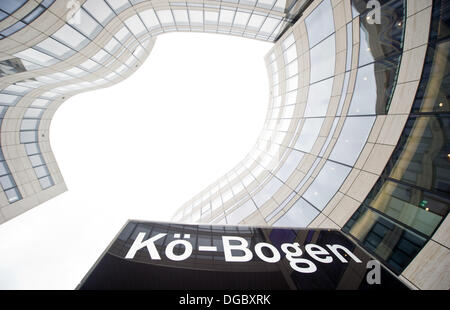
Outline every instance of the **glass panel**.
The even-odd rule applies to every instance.
[[[374,254],[392,270],[399,275],[413,259],[425,244],[427,240],[396,224],[379,214],[372,211],[365,207],[360,207],[342,229],[347,232],[357,239],[363,245],[365,249]]]
[[[241,206],[240,206],[235,210],[229,214],[226,215],[228,225],[229,224],[237,224],[257,210],[256,206],[255,205],[251,199],[249,199],[246,203]]]
[[[34,119],[23,119],[21,125],[21,130],[36,130],[39,124],[40,120]]]
[[[137,15],[134,15],[126,20],[125,19],[125,23],[127,26],[136,37],[137,37],[147,32],[147,30],[143,24],[140,19]]]
[[[172,12],[174,17],[177,24],[188,24],[189,22],[188,14],[187,10],[173,10]]]
[[[74,54],[74,51],[71,49],[53,39],[49,37],[45,40],[37,44],[35,48],[44,52],[60,59],[65,59],[70,56]]]
[[[253,197],[253,201],[255,202],[258,207],[260,207],[265,203],[280,189],[283,184],[280,180],[275,177],[272,177],[267,184],[265,184],[263,188],[256,194]]]
[[[58,60],[46,54],[40,52],[31,48],[29,48],[14,55],[15,57],[27,60],[31,62],[36,63],[43,66],[48,66],[56,63]]]
[[[415,100],[413,105],[412,112],[440,112],[438,113],[450,112],[450,84],[450,40],[437,43],[433,43],[429,45],[422,74],[421,80]]]
[[[235,11],[232,11],[224,9],[220,9],[220,15],[219,22],[220,24],[224,24],[228,25],[232,23],[233,22],[234,14],[235,16]]]
[[[155,13],[153,9],[148,10],[144,11],[138,13],[146,26],[149,30],[153,28],[160,27],[160,25]]]
[[[295,145],[295,148],[301,151],[309,153],[311,150],[318,136],[324,120],[324,118],[312,118],[308,119],[305,119],[300,136],[298,138]]]
[[[382,114],[386,114],[387,104],[395,85],[395,79],[398,62],[398,58],[387,60],[378,62],[359,68],[357,74],[356,82],[351,104],[347,115],[361,115]]]
[[[434,189],[446,193],[450,193],[450,169],[448,164],[450,156],[449,148],[450,142],[449,132],[450,124],[450,116],[446,115],[424,115],[422,116],[411,116],[405,126],[404,132],[386,168],[386,172],[390,178],[398,180],[430,190]]]
[[[304,199],[300,198],[295,203],[284,215],[273,224],[273,226],[278,227],[307,227],[312,221],[320,212],[312,206],[307,202]]]
[[[234,20],[234,25],[241,26],[241,27],[245,27],[246,26],[249,19],[250,15],[249,13],[237,11]]]
[[[49,188],[50,187],[54,185],[53,179],[49,176],[46,176],[46,177],[39,179],[40,184],[43,189]]]
[[[361,16],[360,21],[360,43],[359,66],[362,66],[371,62],[394,56],[401,53],[402,40],[403,34],[403,1],[391,1],[387,4],[381,6],[381,17],[382,21],[388,21],[379,23],[370,24],[371,20],[367,20],[366,16]]]
[[[334,34],[310,50],[311,68],[310,70],[311,74],[310,82],[313,83],[326,78],[330,77],[334,75],[335,65],[335,36]]]
[[[309,44],[310,48],[314,46],[332,33],[334,32],[334,21],[331,3],[330,0],[324,0],[321,4],[317,6],[313,12],[305,19],[305,23],[307,28]],[[334,54],[334,47],[333,52]]]
[[[326,80],[316,83],[310,86],[308,95],[308,99],[306,107],[304,114],[305,117],[312,117],[325,116],[327,112],[331,96],[334,78],[331,78]]]
[[[297,166],[298,166],[304,155],[304,153],[299,151],[293,150],[292,150],[288,157],[285,160],[276,175],[279,178],[284,182],[286,181],[295,170]]]
[[[60,41],[71,47],[76,50],[78,50],[85,46],[87,43],[88,45],[89,40],[80,33],[67,24],[64,25],[64,26],[60,28],[57,32],[52,35],[54,37]]]
[[[9,202],[12,203],[20,199],[20,195],[17,188],[11,188],[13,189],[6,190],[5,193]]]
[[[36,142],[37,140],[37,132],[35,131],[23,131],[25,132],[20,132],[20,141],[21,143],[25,143]]]
[[[329,161],[327,161],[315,179],[304,194],[303,198],[320,210],[323,210],[330,200],[334,196],[345,180],[352,168],[345,166]]]
[[[11,176],[10,175],[6,175],[1,177],[0,178],[0,183],[3,189],[6,190],[15,186],[14,182]]]
[[[82,9],[80,9],[78,13],[71,19],[67,22],[72,26],[77,29],[87,37],[93,39],[103,28],[88,14]]]
[[[174,24],[174,22],[172,14],[170,10],[158,10],[160,11],[156,11],[156,13],[162,25],[170,25]]]
[[[360,154],[366,143],[376,118],[375,116],[367,117],[348,117],[345,121],[344,125],[337,141],[329,158],[336,161],[352,166],[355,164]]]
[[[195,24],[199,25],[203,24],[203,11],[191,10],[189,10],[189,13],[190,23],[195,25]]]
[[[378,192],[375,197],[369,196],[365,203],[373,208],[378,210],[390,217],[426,235],[431,236],[434,231],[447,212],[445,212],[448,201],[441,201],[434,199],[431,195],[424,196],[422,191],[409,186],[389,181],[385,181]],[[437,214],[431,211],[439,211],[442,215]]]
[[[102,0],[87,0],[83,5],[84,8],[98,21],[104,25],[114,16],[114,13],[108,5]]]
[[[259,30],[261,26],[265,19],[265,16],[263,16],[256,14],[252,14],[249,21],[248,22],[247,29]]]

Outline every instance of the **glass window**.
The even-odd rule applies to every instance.
[[[293,33],[292,32],[289,36],[288,35],[284,41],[283,40],[282,46],[283,50],[285,50],[293,44],[295,43],[295,41]]]
[[[284,182],[285,182],[296,169],[297,168],[304,155],[304,153],[296,150],[292,150],[288,157],[286,158],[281,167],[278,171],[276,175],[276,176]]]
[[[4,94],[0,93],[0,102],[5,105],[15,105],[19,99],[20,97],[14,95]]]
[[[113,18],[114,14],[114,13],[108,5],[102,0],[87,0],[83,5],[84,8],[98,21],[104,25],[105,25]]]
[[[226,215],[228,225],[229,224],[237,224],[257,210],[257,209],[255,205],[251,199],[248,200],[248,201],[230,213]]]
[[[102,49],[101,48],[94,56],[90,57],[95,61],[99,63],[102,63],[106,61],[111,55],[107,53],[107,52]]]
[[[376,118],[375,116],[370,116],[366,117],[348,117],[345,121],[344,125],[337,141],[330,156],[330,159],[352,166],[355,164],[368,138]]]
[[[144,25],[140,19],[137,15],[134,15],[124,21],[127,26],[136,37],[137,37],[147,32],[147,30]]]
[[[18,21],[11,26],[1,31],[0,34],[1,35],[6,37],[11,35],[22,29],[26,26],[26,24],[20,21]]]
[[[266,17],[256,14],[252,14],[248,22],[247,29],[259,30]]]
[[[389,20],[389,22],[377,24],[370,24],[366,17],[366,16],[360,18],[360,42],[359,65],[360,66],[389,57],[400,54],[402,50],[403,31],[404,26],[403,17],[403,1],[389,1],[391,2],[381,6],[381,10],[382,20]]]
[[[46,165],[42,165],[42,166],[35,167],[34,169],[37,176],[37,178],[39,178],[49,175],[48,169],[47,169]]]
[[[56,63],[58,60],[48,55],[38,51],[31,48],[25,50],[15,54],[14,56],[18,58],[24,59],[33,63],[36,63],[43,66],[48,66]]]
[[[1,177],[0,178],[0,183],[4,191],[15,186],[14,182],[11,176],[9,175],[5,175]]]
[[[265,203],[281,188],[283,184],[278,178],[274,177],[272,177],[264,186],[260,191],[253,196],[253,199],[255,203],[258,207],[260,207]]]
[[[67,24],[66,24],[51,36],[55,38],[76,50],[79,50],[89,43],[89,40],[84,36],[76,30]]]
[[[54,185],[53,178],[52,180],[51,176],[47,176],[45,177],[44,177],[40,179],[39,180],[41,187],[44,189],[48,188]]]
[[[77,29],[87,37],[93,39],[103,28],[88,14],[87,14],[85,10],[81,9],[80,9],[78,13],[71,19],[67,22],[70,24],[75,28]]]
[[[350,72],[346,72],[344,78],[343,88],[337,110],[336,115],[339,116],[341,115],[343,107],[347,94],[349,84]]]
[[[205,22],[211,24],[218,24],[219,12],[209,11],[205,11],[204,14]]]
[[[0,176],[2,176],[8,174],[9,174],[9,173],[6,163],[3,161],[1,161],[0,164]]]
[[[114,9],[116,13],[119,13],[125,9],[131,6],[131,4],[127,1],[129,0],[107,0],[108,4]]]
[[[41,99],[39,98],[35,100],[31,105],[33,107],[43,107],[41,108],[47,107],[50,103],[50,101],[45,99]]]
[[[172,14],[170,10],[158,10],[160,11],[156,11],[156,13],[162,25],[170,25],[174,24],[174,22]]]
[[[413,259],[425,244],[426,240],[418,235],[394,223],[383,216],[363,206],[357,210],[343,228],[344,231],[350,234],[358,240],[370,253],[374,254],[380,259],[393,271],[399,275]]]
[[[37,142],[37,132],[35,131],[24,131],[20,132],[20,139],[21,143],[24,143]]]
[[[321,4],[316,7],[305,20],[306,28],[307,28],[309,44],[310,48],[314,46],[332,33],[334,32],[334,21],[332,8],[330,0],[324,0]],[[334,47],[333,52],[334,54]]]
[[[324,79],[330,77],[334,75],[335,65],[335,36],[334,34],[328,38],[320,43],[310,50],[310,58],[311,66],[310,70],[311,74],[310,80],[312,84],[313,83]]]
[[[0,9],[4,11],[9,14],[12,14],[27,2],[27,0],[12,0],[14,1],[8,0],[10,1],[1,1],[0,4]]]
[[[298,75],[296,75],[290,78],[286,81],[286,92],[292,91],[293,90],[298,89]]]
[[[303,197],[305,199],[313,205],[320,210],[323,210],[327,204],[336,193],[341,186],[345,180],[352,168],[345,166],[329,161],[327,161],[320,171],[315,179],[304,194]]]
[[[35,154],[40,153],[40,151],[37,143],[31,143],[29,144],[25,144],[25,147],[27,155],[31,155]]]
[[[297,58],[297,53],[296,46],[297,45],[293,44],[285,51],[284,52],[284,59],[286,64],[290,63],[293,60]]]
[[[194,25],[199,25],[203,24],[203,11],[193,10],[189,10],[189,13],[190,23]]]
[[[38,125],[40,120],[36,119],[23,119],[21,125],[21,130],[37,130]]]
[[[324,118],[309,118],[305,120],[301,132],[296,142],[295,147],[298,150],[309,153],[311,150],[319,135],[320,130],[324,121]]]
[[[295,104],[297,99],[297,96],[298,92],[296,91],[292,91],[294,92],[289,92],[284,96],[286,96],[285,103],[287,105]]]
[[[272,225],[275,227],[307,227],[314,219],[320,212],[303,199],[299,198],[291,208],[279,219]]]
[[[160,27],[160,24],[155,13],[153,9],[148,9],[150,10],[143,11],[138,13],[146,26],[149,30],[158,27]]]
[[[350,115],[386,114],[386,110],[388,109],[388,102],[391,96],[393,90],[396,84],[395,78],[399,59],[398,58],[395,58],[375,63],[359,68],[357,74],[356,82],[351,104],[348,113]]]
[[[430,115],[410,116],[404,128],[404,131],[386,167],[386,174],[392,179],[397,180],[429,190],[436,190],[446,193],[450,193],[450,168],[448,164],[450,159],[449,155],[450,135],[449,131],[450,125],[450,115],[440,114],[442,115]]]
[[[124,25],[115,35],[115,36],[121,43],[125,43],[125,41],[132,35]]]
[[[289,77],[290,77],[298,73],[298,61],[296,60],[294,61],[293,61],[288,65],[286,67],[286,76]]]
[[[63,45],[50,37],[36,45],[35,48],[41,51],[60,59],[65,59],[75,53],[73,50],[64,45]]]
[[[87,60],[81,64],[80,63],[80,67],[81,67],[86,70],[91,72],[96,70],[100,65],[97,63],[89,59]]]
[[[334,78],[329,78],[329,79],[310,85],[308,96],[308,100],[304,114],[305,117],[312,117],[325,116],[327,112],[331,96]]]
[[[178,9],[172,11],[174,17],[177,24],[188,24],[189,22],[189,20],[187,10],[182,10]]]
[[[29,158],[33,167],[44,165],[45,163],[41,155],[40,154],[36,154],[36,155],[29,156]]]
[[[235,11],[232,11],[224,9],[220,9],[220,14],[219,23],[229,25],[233,22],[234,14],[235,16]]]
[[[280,20],[275,18],[269,17],[267,17],[265,21],[260,30],[261,33],[270,34],[272,34],[277,26],[282,21]]]
[[[236,12],[234,20],[234,25],[237,26],[245,27],[246,26],[250,16],[250,14],[246,12],[242,12],[238,11],[239,12]]]
[[[24,22],[28,24],[29,24],[32,22],[42,14],[45,10],[45,8],[41,6],[38,6],[30,13],[25,17],[21,20]]]
[[[15,187],[5,191],[5,193],[9,202],[12,203],[20,199],[20,195],[17,188]]]
[[[381,184],[381,188],[375,196],[369,196],[365,203],[371,207],[378,210],[392,219],[396,220],[430,237],[448,211],[448,201],[437,199],[431,195],[425,193],[418,189],[405,185],[389,181],[385,181]],[[434,211],[441,213],[437,215]]]

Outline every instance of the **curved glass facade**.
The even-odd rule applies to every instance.
[[[173,2],[169,1],[89,0],[71,2],[59,1],[13,1],[0,3],[0,105],[2,113],[0,152],[0,224],[67,189],[52,152],[48,138],[51,118],[61,103],[78,93],[116,84],[131,75],[147,58],[158,35],[176,31],[193,31],[235,35],[275,43],[265,58],[270,84],[270,94],[266,122],[259,138],[244,160],[178,209],[173,218],[175,222],[310,227],[341,229],[378,258],[396,274],[407,277],[418,287],[426,287],[403,272],[435,242],[442,253],[448,253],[449,242],[445,236],[449,201],[448,86],[448,3],[444,1],[376,1],[380,7],[371,5],[373,1],[353,0],[330,0],[298,1],[270,0]]]

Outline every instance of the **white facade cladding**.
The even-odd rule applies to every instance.
[[[333,0],[298,1],[277,0],[181,1],[94,0],[80,1],[23,0],[1,3],[0,8],[0,101],[2,119],[0,137],[0,224],[65,191],[66,187],[51,150],[48,138],[51,119],[59,105],[75,94],[113,85],[128,77],[143,63],[151,51],[157,36],[171,31],[195,31],[234,35],[275,42],[265,58],[271,89],[265,127],[254,147],[243,161],[180,208],[172,220],[180,222],[285,226],[342,229],[357,240],[411,286],[419,288],[450,288],[449,265],[448,175],[439,176],[440,187],[415,185],[421,194],[416,202],[401,200],[391,202],[398,188],[392,189],[388,198],[379,197],[374,190],[390,181],[398,185],[408,181],[384,176],[405,137],[424,77],[423,71],[432,47],[441,42],[431,22],[438,12],[449,10],[445,1],[403,0],[382,1],[380,12],[366,6],[367,1]],[[446,98],[438,110],[427,111],[442,120],[441,113],[449,113]],[[437,264],[430,273],[415,262],[426,259]],[[439,197],[441,207],[422,205],[432,194]],[[371,234],[380,222],[377,217],[388,223],[382,235]],[[361,209],[374,194],[377,202],[366,211]],[[384,252],[378,249],[386,245],[388,239],[397,246]],[[371,244],[366,237],[376,235],[379,240]],[[444,56],[439,60],[444,68],[447,64]],[[447,141],[444,133],[443,146],[445,150]],[[427,136],[424,129],[419,136]]]

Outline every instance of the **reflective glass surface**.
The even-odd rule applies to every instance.
[[[311,184],[307,190],[303,195],[303,198],[320,210],[324,209],[326,205],[335,194],[342,184],[351,170],[350,167],[338,164],[331,161],[327,161],[315,179]]]

